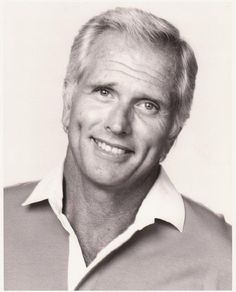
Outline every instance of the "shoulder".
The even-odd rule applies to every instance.
[[[14,233],[21,232],[19,227],[24,225],[26,220],[30,221],[31,220],[29,216],[30,206],[26,207],[28,208],[22,206],[22,204],[30,195],[33,191],[37,184],[37,182],[27,182],[4,188],[4,221],[5,235],[6,235],[10,232]]]
[[[232,237],[232,227],[225,220],[223,215],[217,214],[202,204],[194,201],[191,199],[184,196],[183,197],[185,209],[185,225],[186,229],[191,228],[193,232],[201,233],[203,237],[210,234],[212,239],[219,239],[222,244],[226,244],[231,243]]]
[[[217,269],[219,274],[221,274],[222,278],[228,277],[231,273],[232,255],[232,228],[225,220],[223,216],[215,213],[203,205],[183,196],[185,208],[185,218],[184,231],[183,231],[185,238],[188,238],[191,245],[196,255],[198,255],[205,259],[207,265],[211,266],[212,268]]]
[[[12,194],[23,193],[28,192],[28,193],[32,192],[38,183],[40,181],[29,181],[31,182],[26,182],[20,183],[13,185],[4,187],[4,194]]]
[[[44,200],[24,206],[21,205],[30,195],[33,191],[37,184],[37,182],[28,182],[5,188],[4,193],[4,230],[5,242],[12,246],[13,249],[16,248],[14,241],[19,243],[19,239],[22,243],[26,243],[33,240],[31,238],[38,238],[39,234],[49,234],[57,225],[57,219],[52,210],[48,201],[49,200]]]
[[[4,281],[5,289],[9,290],[56,290],[49,287],[59,287],[58,281],[49,280],[48,275],[60,273],[59,282],[64,286],[64,273],[66,266],[67,252],[63,253],[61,252],[68,249],[67,241],[68,235],[53,212],[47,200],[41,201],[24,206],[21,205],[33,191],[38,182],[29,182],[5,188],[4,191]]]
[[[10,186],[4,188],[4,208],[5,210],[12,207],[13,208],[21,205],[28,196],[32,193],[38,182],[24,182],[26,183],[21,183],[16,185]]]
[[[213,280],[217,282],[216,285],[220,290],[225,289],[225,287],[231,287],[232,279],[232,228],[225,220],[223,216],[215,213],[203,205],[183,196],[185,211],[185,218],[184,229],[182,233],[183,239],[182,243],[186,248],[186,252],[188,253],[189,257],[193,257],[195,263],[201,263],[202,270],[205,270],[206,279],[209,283]],[[184,245],[185,241],[188,245]]]
[[[12,186],[8,186],[4,188],[4,198],[9,197],[7,198],[18,196],[18,197],[20,196],[23,198],[26,194],[26,196],[30,194],[34,189],[38,183],[38,181],[34,181],[32,182],[26,182],[17,184]]]

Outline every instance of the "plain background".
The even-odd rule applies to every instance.
[[[232,202],[231,193],[231,109],[232,103],[231,94],[231,66],[232,60],[231,33],[231,4],[227,1],[199,1],[193,2],[167,1],[163,2],[125,1],[115,1],[103,2],[97,1],[57,2],[53,1],[39,2],[6,2],[5,9],[4,69],[3,73],[4,81],[4,186],[42,178],[64,158],[67,143],[67,139],[62,129],[61,123],[62,103],[62,86],[71,47],[74,37],[81,26],[91,17],[98,13],[117,6],[130,6],[144,9],[166,19],[179,28],[181,34],[190,44],[195,52],[199,67],[193,105],[190,118],[181,133],[176,143],[163,164],[175,186],[180,192],[202,203],[218,213],[224,214],[228,222],[232,222],[231,206]]]

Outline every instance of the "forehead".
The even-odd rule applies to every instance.
[[[121,33],[114,31],[107,31],[102,34],[98,37],[90,48],[89,59],[90,62],[93,62],[99,59],[107,59],[112,58],[113,60],[121,58],[125,62],[132,64],[143,69],[151,70],[155,75],[156,71],[155,68],[161,68],[166,73],[172,69],[175,63],[175,57],[173,53],[167,46],[159,45],[154,46],[154,45],[141,40],[137,40],[131,37],[125,33]]]
[[[91,45],[89,56],[88,54],[85,76],[92,75],[96,75],[97,78],[104,78],[104,72],[107,72],[106,77],[111,77],[113,72],[124,73],[126,75],[142,82],[147,82],[152,86],[160,87],[160,85],[167,90],[172,87],[175,73],[175,65],[174,56],[168,50],[164,50],[159,47],[154,48],[144,42],[134,40],[123,33],[123,34],[116,32],[110,31],[104,33],[98,37],[92,46]]]

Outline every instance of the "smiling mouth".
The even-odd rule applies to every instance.
[[[133,151],[125,147],[116,145],[112,145],[102,140],[92,137],[92,140],[95,142],[99,149],[100,149],[104,152],[108,153],[109,154],[118,155],[116,156],[123,155],[129,153],[133,153]]]

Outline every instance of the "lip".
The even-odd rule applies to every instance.
[[[124,153],[133,153],[135,152],[131,149],[123,145],[109,142],[105,140],[99,138],[93,137],[91,137],[92,141],[93,139],[96,144],[99,142],[107,144],[108,146],[117,148],[122,150],[126,152]]]

